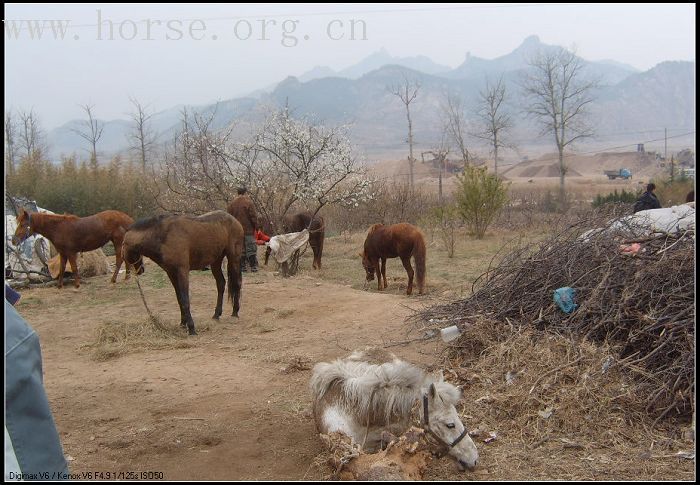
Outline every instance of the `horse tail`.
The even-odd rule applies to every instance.
[[[424,238],[421,232],[417,232],[417,235],[413,250],[413,255],[416,267],[417,286],[419,290],[419,294],[422,294],[424,290],[426,270],[426,246]]]

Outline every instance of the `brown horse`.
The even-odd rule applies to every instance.
[[[80,285],[80,278],[77,266],[77,254],[81,252],[90,251],[100,248],[110,241],[114,244],[116,261],[116,266],[111,282],[115,283],[122,261],[121,247],[124,235],[128,227],[134,222],[132,218],[123,212],[112,210],[105,211],[86,217],[78,217],[74,215],[58,215],[46,214],[35,212],[30,214],[23,208],[17,217],[17,228],[12,240],[15,245],[35,233],[41,234],[49,239],[60,253],[60,268],[57,287],[62,288],[66,262],[69,260],[74,277],[74,284],[77,289]],[[129,278],[129,267],[127,263],[125,280]]]
[[[364,246],[364,251],[360,254],[365,271],[367,281],[373,280],[376,271],[378,282],[378,291],[387,287],[386,272],[386,259],[400,257],[408,276],[407,295],[412,295],[414,271],[411,265],[410,259],[413,255],[416,267],[417,282],[419,294],[423,293],[425,280],[426,264],[426,246],[422,232],[416,227],[406,222],[387,226],[376,224],[370,227]]]
[[[242,226],[233,216],[223,211],[214,211],[200,216],[174,215],[161,215],[138,221],[130,227],[124,238],[123,252],[126,262],[133,264],[138,269],[143,266],[142,256],[150,258],[166,272],[175,290],[181,313],[181,326],[187,327],[190,335],[196,335],[194,324],[190,310],[189,287],[189,271],[210,267],[216,281],[217,289],[217,303],[213,318],[218,319],[222,313],[223,295],[226,281],[221,268],[224,256],[227,258],[229,297],[233,305],[232,316],[238,317],[242,279],[240,263],[243,252],[244,234]]]
[[[313,264],[314,269],[321,269],[321,261],[325,236],[325,224],[324,219],[319,215],[306,211],[290,215],[285,216],[282,222],[282,229],[284,233],[299,232],[305,229],[309,228],[309,243],[312,249],[314,255]],[[265,257],[265,265],[267,265],[271,249],[267,247]]]

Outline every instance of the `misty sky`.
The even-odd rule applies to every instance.
[[[693,4],[579,5],[532,5],[528,4],[406,5],[184,5],[5,5],[5,108],[35,109],[46,130],[83,116],[79,104],[92,103],[100,119],[127,118],[130,95],[160,111],[181,104],[202,104],[235,97],[271,85],[289,75],[299,75],[320,64],[339,71],[383,47],[395,56],[424,55],[441,64],[457,68],[467,53],[489,59],[510,53],[529,35],[538,35],[543,43],[577,48],[579,56],[589,60],[613,59],[645,70],[664,60],[695,60],[695,8]],[[45,20],[64,20],[63,40],[54,40],[54,32]],[[23,20],[40,21],[32,24],[45,26],[40,40]],[[356,38],[350,39],[352,20],[356,28]],[[366,27],[366,39],[362,39],[361,20]],[[62,34],[55,21],[56,37]]]

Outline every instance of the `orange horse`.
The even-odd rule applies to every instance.
[[[376,272],[379,291],[387,287],[386,272],[386,259],[400,257],[408,276],[407,296],[412,294],[414,273],[410,259],[413,255],[416,268],[415,272],[417,279],[419,294],[423,294],[425,281],[426,265],[426,246],[422,232],[416,227],[406,222],[392,225],[375,224],[371,226],[364,244],[364,251],[360,254],[366,274],[367,281],[372,281]]]
[[[91,251],[100,248],[110,241],[114,244],[116,261],[116,266],[111,282],[115,283],[120,268],[123,260],[121,251],[123,239],[128,227],[134,222],[132,218],[123,212],[112,210],[103,211],[97,214],[82,218],[74,215],[59,215],[45,214],[36,212],[30,213],[23,209],[17,217],[17,228],[12,239],[13,244],[17,245],[28,237],[35,233],[41,234],[49,239],[59,252],[60,258],[60,270],[58,280],[58,287],[63,288],[63,278],[67,260],[69,260],[74,277],[74,284],[77,289],[80,285],[80,278],[77,266],[77,256],[79,252]],[[129,278],[129,267],[127,263],[125,280]]]

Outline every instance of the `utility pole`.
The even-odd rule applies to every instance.
[[[667,130],[668,129],[664,128],[664,161],[668,160],[667,159]]]
[[[674,180],[674,159],[673,155],[672,155],[670,163],[670,179],[672,183]]]

